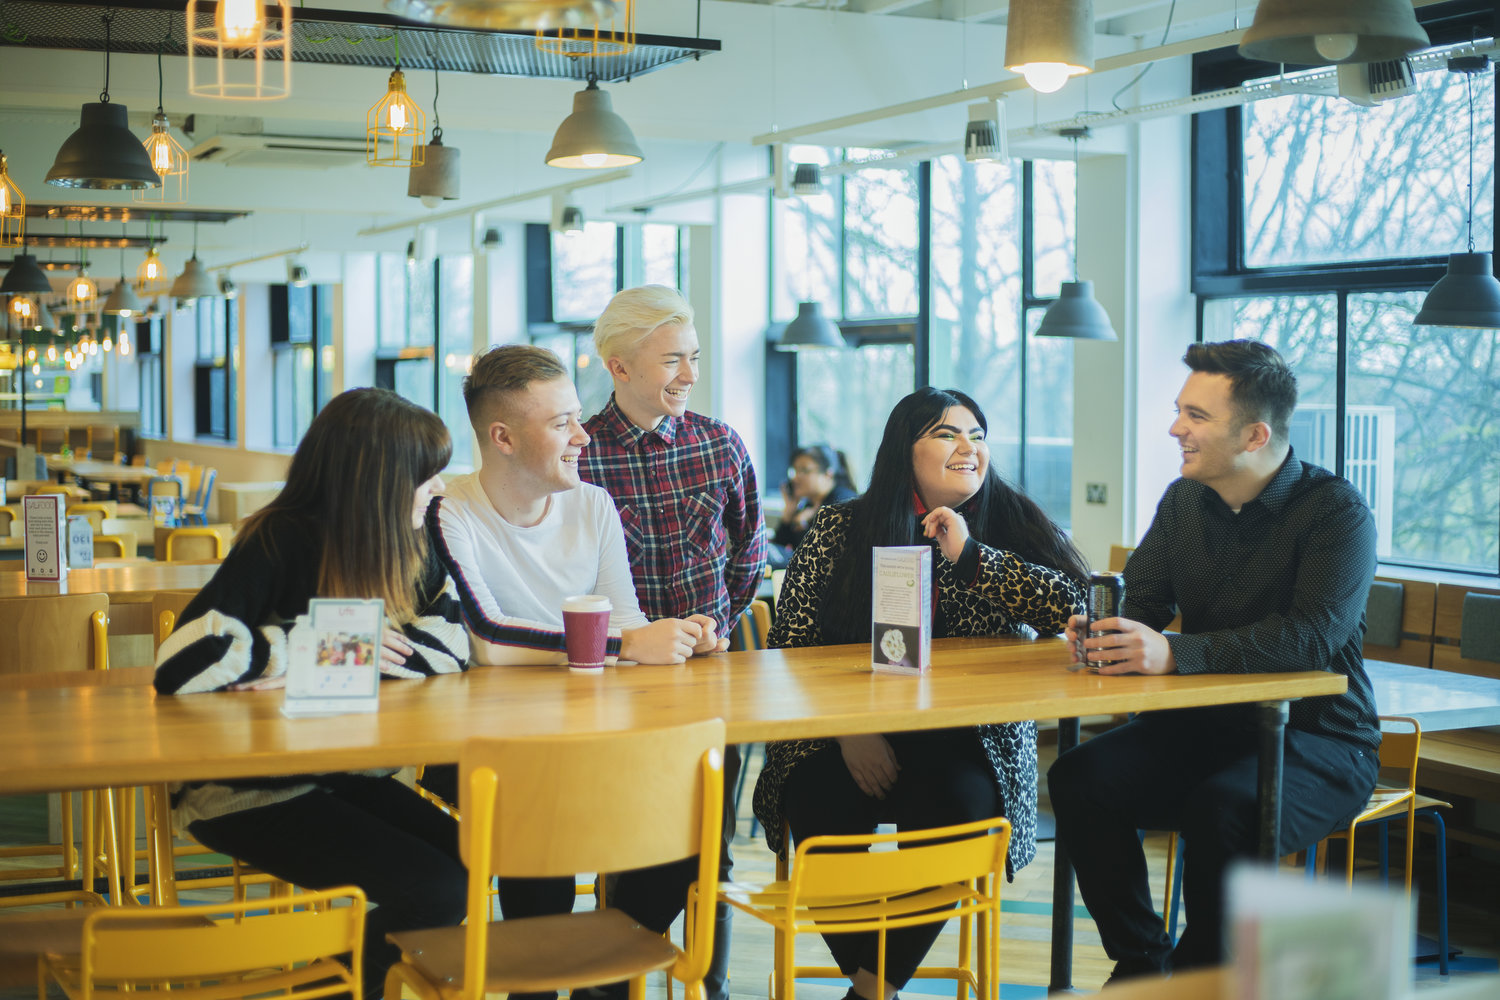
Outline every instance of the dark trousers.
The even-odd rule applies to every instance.
[[[930,828],[984,819],[1001,814],[1003,808],[991,766],[973,728],[886,734],[900,768],[898,778],[883,800],[866,795],[855,782],[836,743],[800,760],[785,780],[784,807],[794,842],[816,835],[871,833],[879,823],[894,823],[900,831]],[[943,921],[887,931],[885,981],[898,989],[904,987],[942,930]],[[878,964],[878,936],[873,932],[823,935],[842,973],[850,976],[862,968],[874,974]]]
[[[1080,893],[1099,930],[1106,952],[1125,972],[1161,971],[1221,963],[1224,952],[1224,874],[1231,860],[1257,855],[1257,734],[1252,715],[1239,705],[1223,709],[1195,709],[1144,714],[1063,754],[1048,771],[1048,786],[1059,837],[1074,865]],[[1352,817],[1367,801],[1379,769],[1376,754],[1344,741],[1288,728],[1285,732],[1281,823],[1278,855],[1303,850]],[[1184,843],[1183,896],[1188,922],[1174,950],[1153,907],[1139,829],[1179,831]]]
[[[467,875],[458,850],[457,823],[395,779],[354,775],[320,776],[320,789],[284,802],[194,822],[187,828],[196,840],[216,851],[236,857],[285,881],[313,890],[351,884],[363,889],[374,908],[367,912],[362,967],[365,997],[382,997],[386,970],[399,958],[399,950],[385,941],[388,932],[461,924],[466,912]]]
[[[666,864],[621,873],[611,877],[606,902],[612,908],[617,908],[656,933],[665,933],[685,907],[687,889],[697,878],[697,856]],[[574,878],[500,878],[497,885],[502,917],[509,919],[572,912],[576,894]],[[727,976],[730,935],[729,908],[722,903],[717,907],[713,961],[705,983],[708,1000],[727,1000]],[[725,788],[723,836],[719,870],[720,879],[727,880],[732,866],[731,844],[736,823],[731,794],[741,762],[738,746],[732,744],[725,747]],[[457,801],[457,772],[453,766],[427,767],[422,784],[451,803]],[[611,996],[625,997],[627,984],[615,984],[604,991]],[[523,1000],[550,1000],[556,993],[517,995]]]

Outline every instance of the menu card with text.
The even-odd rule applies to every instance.
[[[885,672],[920,673],[929,670],[932,626],[932,549],[924,545],[876,547],[872,549],[872,669]]]
[[[68,570],[65,498],[58,493],[22,497],[26,575],[27,581],[61,583],[66,579]]]

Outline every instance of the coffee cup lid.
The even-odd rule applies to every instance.
[[[583,612],[608,611],[612,610],[612,603],[607,595],[574,595],[563,599],[562,608],[566,611]]]

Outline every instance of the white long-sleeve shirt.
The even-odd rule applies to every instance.
[[[618,655],[620,631],[649,624],[636,599],[620,517],[607,492],[589,484],[552,495],[548,510],[538,524],[522,527],[507,522],[494,507],[480,485],[477,473],[451,480],[437,508],[439,552],[455,582],[470,638],[471,661],[485,664],[566,663],[561,606],[566,597],[584,594],[602,594],[612,601],[608,655]]]

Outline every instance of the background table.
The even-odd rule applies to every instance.
[[[1377,710],[1381,715],[1398,715],[1416,718],[1423,732],[1428,732],[1500,725],[1500,679],[1464,674],[1445,670],[1366,660],[1365,667],[1373,688]]]

